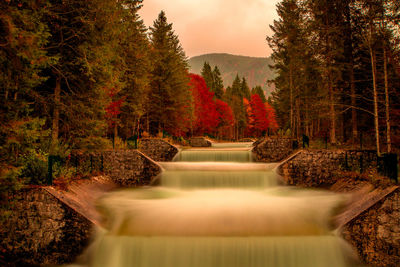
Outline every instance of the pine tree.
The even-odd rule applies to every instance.
[[[222,99],[224,92],[223,88],[224,88],[223,82],[220,71],[218,67],[219,66],[215,66],[212,75],[213,73],[213,84],[214,88],[212,90],[214,93],[216,98],[218,99]]]
[[[214,89],[214,79],[213,72],[209,63],[208,62],[204,62],[203,69],[202,67],[201,75],[204,79],[208,88],[213,91]]]
[[[251,96],[250,89],[245,78],[243,76],[241,84],[241,88],[242,96],[247,99],[250,100]]]
[[[150,129],[150,133],[154,134],[159,133],[165,130],[172,130],[177,127],[182,129],[188,126],[178,124],[183,121],[181,117],[190,117],[190,112],[188,103],[191,103],[191,96],[188,87],[188,66],[186,57],[177,37],[172,30],[172,24],[168,23],[164,12],[162,10],[150,30],[150,38],[152,50],[151,54],[153,69],[151,73],[150,93],[149,98],[148,111]],[[188,105],[186,110],[182,111],[180,107]]]
[[[147,30],[137,13],[140,7],[141,1],[131,1],[130,7],[126,5],[120,12],[124,15],[123,23],[118,27],[122,28],[119,46],[119,52],[120,56],[123,60],[123,73],[121,78],[123,82],[123,86],[119,94],[121,98],[124,97],[124,101],[121,108],[120,123],[120,136],[125,139],[138,134],[141,126],[143,128],[146,106],[148,99],[151,64],[149,51],[150,45],[146,32]]]

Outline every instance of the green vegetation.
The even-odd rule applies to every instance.
[[[271,27],[274,34],[266,39],[273,50],[272,57],[277,75],[272,81],[277,86],[271,100],[276,111],[279,123],[284,129],[290,129],[293,136],[299,140],[302,134],[315,138],[328,138],[329,143],[334,146],[346,144],[355,148],[361,145],[376,148],[377,152],[399,150],[400,146],[399,134],[400,108],[400,45],[400,8],[398,1],[366,0],[347,0],[341,1],[319,0],[304,1],[298,0],[283,0],[277,6],[278,18]]]
[[[48,160],[50,155],[65,161],[72,150],[92,150],[119,147],[131,136],[137,136],[145,132],[153,134],[166,131],[183,134],[188,130],[188,120],[182,120],[182,116],[190,118],[192,97],[188,86],[189,81],[186,57],[172,28],[172,24],[167,23],[165,13],[161,12],[153,27],[147,30],[137,12],[142,7],[142,0],[125,0],[121,1],[107,0],[84,1],[76,0],[54,1],[0,1],[0,136],[0,201],[3,206],[12,194],[26,184],[42,185],[47,182]],[[75,173],[57,160],[53,168],[53,173],[68,180]]]

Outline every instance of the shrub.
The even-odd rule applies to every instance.
[[[47,155],[39,153],[32,152],[22,157],[22,163],[21,172],[20,176],[30,184],[38,185],[42,185],[46,183],[47,174],[48,172],[48,168]]]

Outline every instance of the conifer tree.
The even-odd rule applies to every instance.
[[[208,62],[204,62],[203,69],[202,67],[201,75],[204,79],[208,88],[214,92],[214,79],[213,72],[209,63]]]
[[[185,128],[185,125],[177,125],[183,121],[182,116],[186,118],[190,117],[190,109],[182,111],[180,107],[185,106],[189,107],[188,103],[191,103],[191,97],[188,85],[188,66],[186,57],[177,37],[172,30],[172,24],[168,23],[164,12],[162,10],[150,30],[151,54],[153,68],[151,75],[150,91],[148,108],[149,124],[149,131],[153,134],[159,133],[165,130],[172,130],[177,127]]]
[[[250,89],[244,76],[242,79],[241,86],[241,90],[243,97],[250,101],[251,96]]]
[[[213,73],[213,84],[214,88],[212,88],[216,98],[218,99],[222,99],[224,92],[223,88],[224,88],[223,82],[220,71],[218,67],[219,66],[215,66],[212,75]]]

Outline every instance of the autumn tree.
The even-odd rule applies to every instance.
[[[252,87],[251,94],[251,95],[256,94],[258,94],[263,102],[264,104],[267,101],[265,95],[264,91],[261,86],[257,86],[253,88]]]
[[[234,120],[234,115],[230,106],[225,102],[217,98],[215,102],[216,106],[216,110],[218,114],[219,119],[219,123],[217,127],[217,136],[224,139],[233,139],[234,135],[233,129],[235,121]]]
[[[214,134],[216,128],[219,124],[219,118],[220,116],[216,109],[216,105],[213,99],[214,94],[208,88],[206,84],[204,79],[200,76],[195,74],[190,74],[190,86],[192,91],[194,102],[194,109],[195,119],[193,125],[193,133],[196,135],[210,134]]]

